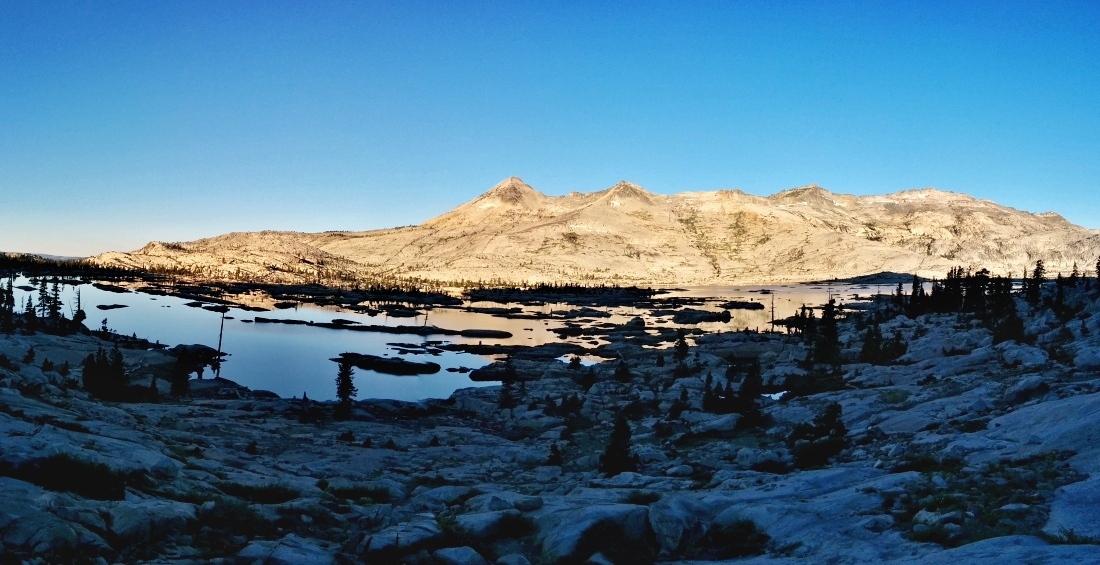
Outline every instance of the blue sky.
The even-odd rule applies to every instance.
[[[151,240],[188,240],[232,231],[368,229],[420,223],[480,194],[502,179],[515,174],[546,194],[599,190],[625,178],[659,193],[736,188],[762,195],[813,182],[843,193],[870,194],[930,186],[969,194],[1033,212],[1055,210],[1077,224],[1100,229],[1100,7],[1098,2],[285,2],[9,2],[0,3],[0,249],[74,255],[136,248]]]

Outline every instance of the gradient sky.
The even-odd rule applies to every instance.
[[[965,193],[1034,212],[1053,210],[1086,227],[1100,227],[1100,2],[1082,2],[521,2],[82,2],[0,1],[0,249],[72,255],[138,248],[150,240],[181,241],[234,231],[370,229],[420,223],[482,193],[512,174],[550,195],[603,189],[624,178],[659,193],[736,188],[762,195],[813,182],[843,193],[872,194],[929,186]]]

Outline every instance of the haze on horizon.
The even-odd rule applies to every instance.
[[[1094,186],[1100,170],[1100,4],[1084,2],[1014,3],[695,3],[691,4],[349,3],[47,3],[19,2],[0,6],[0,174],[0,250],[72,255],[135,249],[152,240],[179,241],[249,230],[361,230],[420,223],[475,197],[512,174],[548,195],[604,189],[624,178],[658,193],[737,188],[762,196],[813,182],[837,193],[874,194],[931,186],[1034,212],[1055,211],[1076,224],[1100,229],[1100,202]]]

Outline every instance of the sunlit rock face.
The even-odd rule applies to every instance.
[[[229,234],[187,243],[152,243],[132,253],[109,252],[95,257],[96,263],[153,269],[174,269],[214,278],[283,282],[392,277],[445,281],[612,282],[627,284],[720,284],[814,280],[889,272],[912,273],[941,278],[954,266],[989,268],[994,273],[1020,276],[1042,258],[1049,273],[1070,273],[1074,263],[1087,272],[1100,252],[1100,232],[1076,226],[1054,213],[1032,214],[963,195],[929,188],[876,196],[835,194],[815,185],[786,190],[765,198],[731,190],[660,195],[625,180],[600,192],[576,192],[557,197],[545,195],[513,176],[468,203],[417,226],[361,232],[328,232],[313,234],[268,231]]]

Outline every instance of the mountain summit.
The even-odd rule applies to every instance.
[[[1075,262],[1086,271],[1100,253],[1100,232],[1073,225],[1055,213],[1032,214],[960,194],[928,188],[874,196],[839,195],[814,184],[759,197],[732,190],[658,195],[626,180],[596,192],[548,196],[512,176],[476,198],[419,226],[361,232],[328,232],[317,234],[286,232],[236,233],[182,244],[150,245],[131,253],[105,253],[93,259],[102,264],[191,271],[205,277],[290,282],[313,280],[320,271],[338,270],[343,277],[431,279],[441,281],[558,281],[655,285],[764,283],[850,277],[886,271],[916,273],[928,277],[943,277],[951,267],[986,267],[995,273],[1019,276],[1043,258],[1050,273],[1069,272]]]

